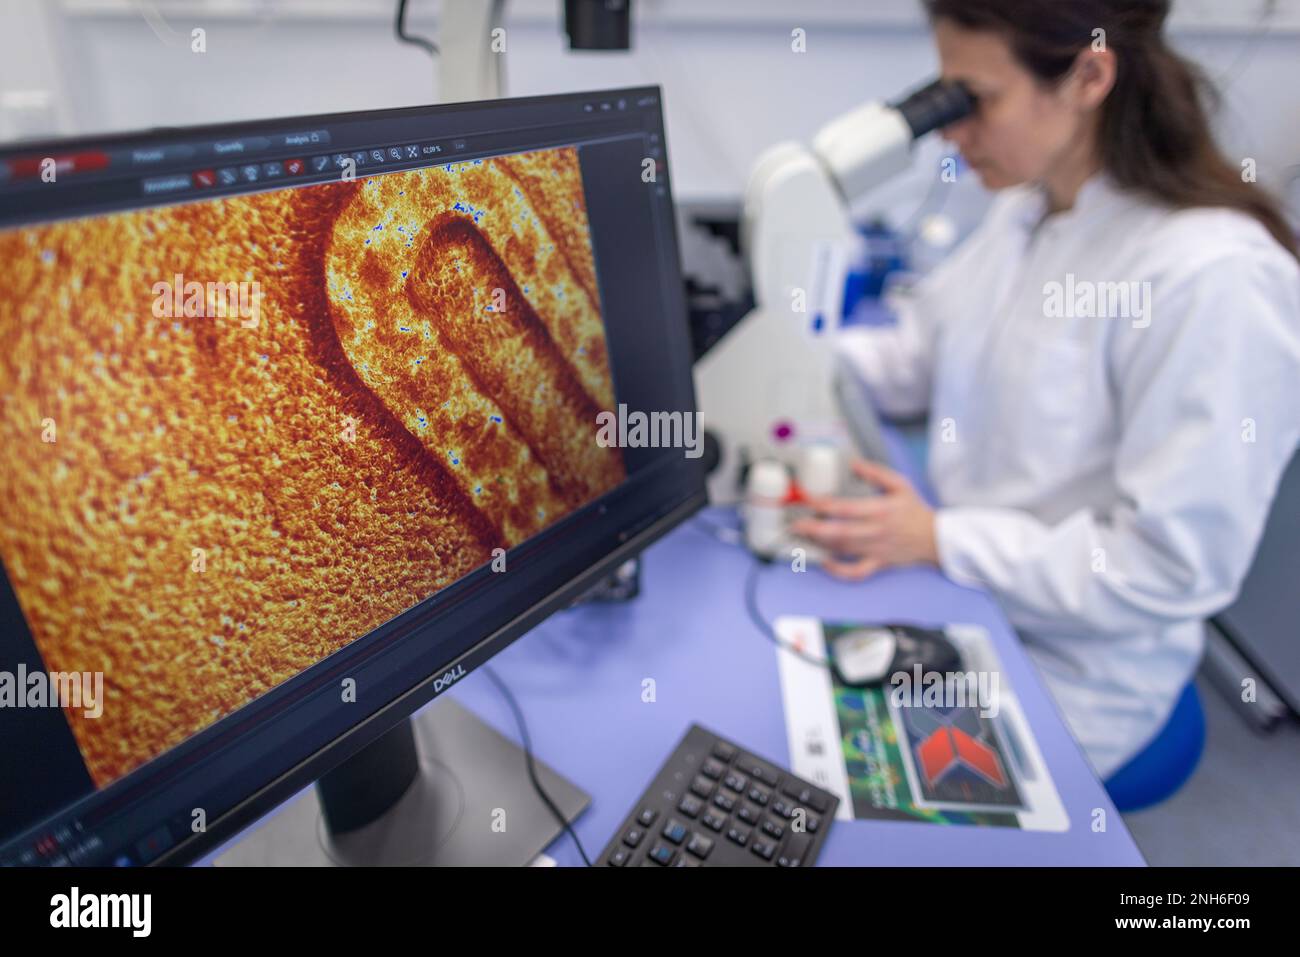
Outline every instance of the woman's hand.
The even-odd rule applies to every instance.
[[[881,488],[881,495],[862,498],[812,498],[807,502],[819,517],[803,519],[792,524],[791,531],[824,548],[837,557],[823,562],[824,570],[837,577],[858,581],[890,566],[924,563],[938,565],[934,513],[904,476],[884,466],[856,459],[851,465],[857,475]]]

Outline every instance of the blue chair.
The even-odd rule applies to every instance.
[[[1122,812],[1136,811],[1160,803],[1178,791],[1194,772],[1203,753],[1205,740],[1205,718],[1195,682],[1191,680],[1185,688],[1168,720],[1155,739],[1104,782],[1105,786],[1117,809]]]

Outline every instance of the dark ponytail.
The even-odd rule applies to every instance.
[[[1117,77],[1103,108],[1098,140],[1102,164],[1118,185],[1144,192],[1175,208],[1228,207],[1255,217],[1287,251],[1300,259],[1294,234],[1278,206],[1263,189],[1242,179],[1241,170],[1223,155],[1214,140],[1203,99],[1217,103],[1217,95],[1201,71],[1168,47],[1162,32],[1171,5],[1169,0],[923,0],[931,19],[947,18],[965,29],[996,31],[1006,36],[1018,60],[1042,82],[1059,82],[1075,63],[1078,53],[1100,38],[1116,53]]]

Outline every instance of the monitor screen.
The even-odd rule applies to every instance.
[[[702,504],[702,479],[659,91],[649,88],[266,122],[24,146],[0,152],[0,421],[8,460],[0,474],[0,629],[0,863],[137,863],[192,856],[424,703],[571,595]]]

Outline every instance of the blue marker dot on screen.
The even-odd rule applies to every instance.
[[[503,421],[501,417],[497,415],[490,416],[491,421],[496,423],[500,423]]]
[[[823,330],[824,326],[824,317],[820,314],[818,314],[814,317],[812,325],[815,332],[819,332]]]

